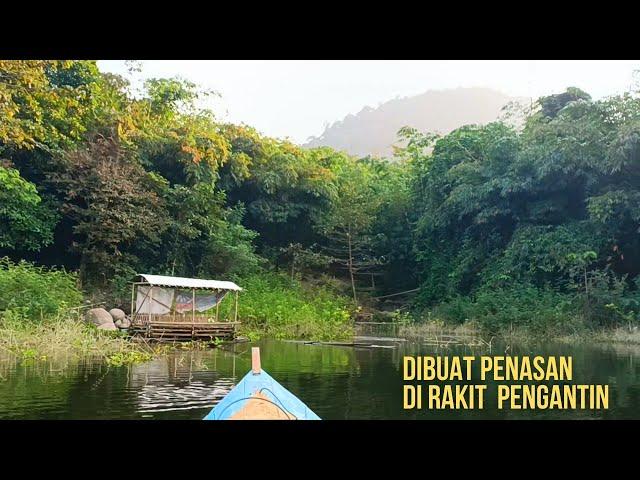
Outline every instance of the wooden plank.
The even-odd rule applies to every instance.
[[[224,326],[222,327],[230,326],[228,327],[239,325],[242,323],[240,322],[187,322],[183,322],[161,321],[151,321],[150,324],[152,325],[173,326],[180,327],[182,326],[187,327],[191,327],[191,325],[202,326]]]
[[[376,341],[384,341],[397,343],[406,342],[407,340],[403,338],[393,337],[383,337],[361,336],[354,336],[354,341],[356,342],[369,341],[367,342]]]
[[[251,352],[252,350],[252,370],[253,374],[260,374],[261,370],[260,353],[260,348],[258,347],[252,347]]]
[[[190,330],[170,330],[156,329],[154,330],[150,330],[149,333],[158,334],[165,333],[169,334],[186,335],[192,335],[196,334],[205,335],[216,335],[218,334],[227,335],[235,333],[235,332],[227,330],[216,330],[196,331],[194,332]]]
[[[168,333],[163,331],[162,333],[158,333],[148,334],[147,337],[154,337],[152,338],[163,337],[187,338],[198,338],[202,337],[213,338],[231,338],[235,335],[229,334],[194,334],[196,335],[188,334],[180,334],[172,332]]]
[[[233,338],[234,336],[230,334],[197,334],[195,335],[187,334],[165,333],[159,334],[150,334],[145,337],[150,338],[173,338],[188,339],[202,338],[215,339],[213,338],[226,339]]]
[[[397,326],[398,324],[399,323],[391,322],[369,322],[371,321],[360,322],[356,321],[355,323],[354,321],[354,325],[384,325]]]
[[[198,341],[213,342],[217,339],[225,341],[232,341],[236,338],[237,327],[241,322],[196,323],[190,322],[179,322],[166,321],[162,322],[152,321],[131,326],[130,332],[135,335],[140,335],[153,341],[164,342]]]
[[[150,330],[161,330],[181,332],[190,332],[194,331],[201,332],[214,332],[212,331],[221,332],[231,332],[235,331],[235,328],[215,327],[211,327],[207,328],[191,326],[185,327],[169,327],[162,325],[151,325]]]
[[[189,336],[229,336],[233,335],[233,332],[201,332],[193,333],[189,332],[161,331],[156,331],[152,332],[149,332],[149,335],[155,335],[153,336],[162,335]]]
[[[148,335],[148,337],[171,337],[192,338],[201,337],[214,338],[218,337],[219,338],[226,338],[232,336],[229,334],[206,334],[202,333],[193,335],[189,333],[164,332],[163,332],[156,332]]]
[[[157,323],[150,323],[151,326],[156,327],[172,328],[181,329],[191,328],[193,327],[201,329],[213,328],[232,329],[236,327],[236,325],[212,324],[181,324],[161,323],[163,324]]]

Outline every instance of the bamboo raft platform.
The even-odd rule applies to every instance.
[[[161,317],[153,319],[139,318],[144,316],[140,314],[131,326],[129,331],[133,334],[142,336],[146,338],[161,341],[189,341],[196,340],[198,341],[235,340],[240,322],[209,322],[205,317],[204,321],[190,321],[173,321],[169,318],[160,316]]]
[[[140,281],[132,282],[131,311],[131,325],[128,332],[134,335],[157,341],[173,342],[178,341],[204,341],[208,342],[235,341],[238,328],[238,293],[243,289],[232,282],[142,274],[138,274]],[[233,322],[228,318],[222,319],[219,310],[220,303],[228,292],[235,292],[235,306],[231,315]]]

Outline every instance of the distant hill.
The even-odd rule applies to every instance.
[[[321,136],[312,138],[303,146],[307,147],[328,146],[359,156],[372,155],[382,157],[392,156],[392,145],[398,145],[397,131],[404,126],[414,127],[421,131],[427,131],[445,134],[461,126],[468,124],[484,124],[498,119],[504,106],[513,100],[521,104],[525,99],[510,97],[498,91],[487,88],[458,88],[456,89],[428,91],[420,95],[390,100],[376,108],[366,107],[355,115],[351,114],[327,127]]]

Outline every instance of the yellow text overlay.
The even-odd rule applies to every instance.
[[[499,409],[523,410],[530,409],[544,410],[549,409],[609,409],[609,385],[573,385],[573,357],[514,356],[404,356],[403,361],[403,408],[407,410],[424,408],[432,410],[454,409],[459,410],[481,410],[487,407],[488,400]],[[486,398],[489,390],[496,392],[494,400]]]

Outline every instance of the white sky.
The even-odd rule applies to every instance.
[[[321,135],[325,124],[340,120],[349,113],[356,113],[366,106],[374,107],[397,96],[402,97],[419,94],[428,90],[462,87],[491,87],[513,96],[536,97],[561,91],[570,85],[581,88],[597,98],[623,92],[632,87],[634,70],[640,70],[640,61],[480,61],[346,61],[264,61],[227,60],[187,61],[154,61],[141,61],[143,71],[133,77],[134,84],[146,78],[179,76],[220,94],[220,98],[208,100],[210,106],[220,120],[251,125],[266,135],[290,139],[303,144],[308,137]],[[125,61],[98,61],[101,70],[127,75]]]

